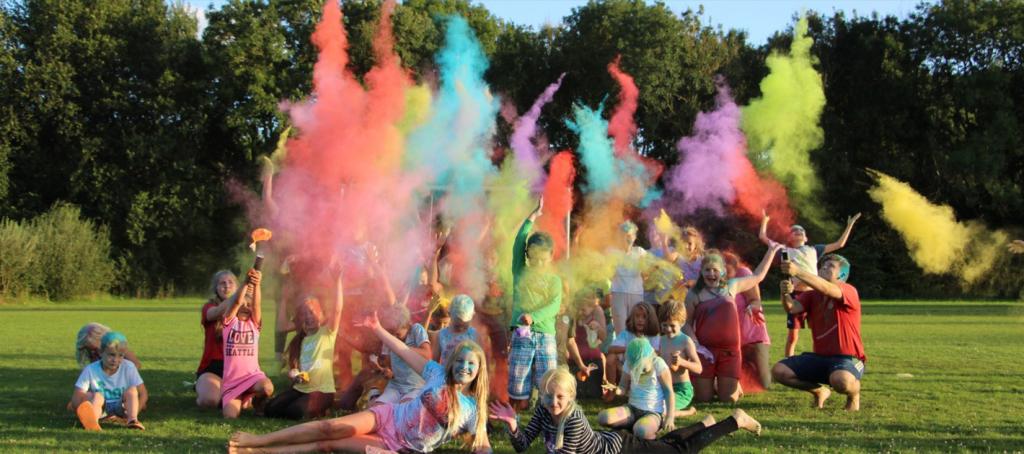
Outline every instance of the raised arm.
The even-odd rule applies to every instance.
[[[727,286],[728,293],[732,295],[736,295],[756,287],[766,276],[772,261],[777,251],[783,248],[782,244],[774,243],[769,247],[761,261],[751,276],[729,279]]]
[[[390,351],[396,353],[413,370],[418,374],[422,375],[424,368],[429,360],[420,355],[420,353],[415,351],[410,348],[401,340],[392,335],[381,326],[376,311],[366,318],[358,325],[369,328],[382,342]]]
[[[854,224],[862,214],[857,212],[855,215],[849,217],[845,228],[841,236],[835,242],[825,245],[824,253],[830,253],[842,248],[845,246],[852,231]]]
[[[339,269],[337,278],[336,279],[336,292],[333,310],[330,321],[330,327],[332,332],[337,332],[340,325],[341,315],[343,310],[344,304],[343,272]]]
[[[253,288],[252,305],[252,320],[257,326],[261,325],[262,318],[261,305],[261,289],[260,280],[261,276],[260,271],[252,270],[251,269],[249,277],[249,285]]]
[[[536,208],[523,222],[519,228],[513,244],[512,268],[513,276],[518,276],[525,267],[526,261],[526,241],[532,229],[534,223],[538,217],[542,214],[543,202],[543,197],[541,197]]]
[[[759,230],[759,236],[760,241],[767,245],[771,246],[775,242],[767,236],[767,229],[770,218],[765,210],[762,210],[762,219]]]
[[[782,264],[781,269],[782,273],[787,276],[793,276],[802,281],[812,288],[824,294],[829,297],[838,299],[843,297],[842,291],[839,286],[820,277],[816,274],[804,270],[790,262]]]
[[[246,281],[236,289],[235,293],[222,304],[227,304],[227,308],[221,314],[221,319],[224,320],[234,318],[240,308],[242,299],[248,297],[248,288],[254,276],[255,276],[257,283],[260,277],[260,272],[252,269],[248,272]]]

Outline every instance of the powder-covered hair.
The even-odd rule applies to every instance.
[[[548,398],[552,398],[553,388],[556,386],[569,394],[571,401],[570,405],[565,409],[566,414],[561,419],[556,430],[555,450],[562,449],[564,442],[564,432],[565,424],[571,415],[577,408],[576,400],[577,390],[577,384],[576,379],[570,371],[564,367],[557,367],[548,371],[542,376],[541,381],[540,392]]]
[[[625,368],[633,378],[636,378],[644,371],[638,370],[645,364],[645,360],[651,359],[655,356],[655,352],[649,340],[645,338],[638,338],[632,340],[627,346],[625,354],[625,359],[624,364]]]
[[[396,304],[392,306],[384,308],[378,311],[381,325],[385,330],[391,333],[395,333],[409,327],[411,323],[411,316],[407,306],[403,304]]]
[[[538,231],[530,235],[527,240],[526,247],[527,252],[532,247],[536,246],[548,250],[553,250],[554,244],[552,237],[547,233],[542,231]]]
[[[685,323],[687,316],[686,306],[685,306],[684,302],[672,299],[660,305],[659,312],[659,318],[662,323],[667,322],[677,322],[681,324]]]
[[[644,303],[638,303],[630,312],[626,321],[626,329],[635,335],[651,337],[660,335],[660,323],[657,315],[654,309],[650,304]],[[637,332],[634,316],[639,311],[643,311],[646,316],[646,324],[643,332]]]
[[[110,328],[99,323],[89,323],[80,328],[77,334],[76,347],[76,360],[81,368],[95,361],[98,354],[102,350],[100,347],[103,336],[111,331]],[[98,351],[93,349],[98,347]]]
[[[845,283],[848,280],[850,272],[850,262],[846,258],[838,254],[833,253],[823,256],[819,261],[822,265],[828,261],[835,261],[839,263],[840,269],[838,280]]]
[[[477,416],[475,432],[471,446],[471,450],[476,451],[482,448],[486,437],[486,426],[488,418],[487,402],[489,391],[489,378],[486,355],[482,349],[477,343],[470,340],[466,340],[459,343],[445,361],[444,365],[445,375],[445,385],[442,391],[448,399],[447,429],[449,437],[457,434],[459,428],[456,422],[460,419],[462,411],[458,397],[459,392],[456,388],[455,371],[455,359],[462,352],[467,351],[475,355],[479,361],[479,371],[475,379],[462,387],[465,394],[475,399]]]
[[[110,331],[103,335],[100,344],[100,352],[104,351],[109,347],[113,347],[124,350],[127,350],[128,344],[127,338],[122,333],[114,331]]]

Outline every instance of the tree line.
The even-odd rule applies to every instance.
[[[199,36],[195,16],[180,4],[168,5],[162,0],[3,0],[0,5],[0,219],[31,220],[57,205],[74,204],[86,219],[108,229],[116,277],[112,290],[122,294],[180,293],[202,289],[212,271],[232,264],[248,225],[232,188],[256,188],[259,156],[271,152],[287,121],[277,105],[308,96],[316,54],[309,37],[320,15],[322,2],[309,0],[232,0],[207,13],[208,25]],[[954,276],[924,276],[911,260],[899,235],[883,223],[866,191],[873,181],[863,170],[871,167],[906,181],[930,200],[953,206],[959,217],[1010,229],[1021,226],[1024,172],[1024,2],[952,0],[918,6],[907,18],[807,13],[827,100],[821,120],[826,143],[811,156],[824,185],[822,204],[839,220],[858,210],[866,213],[846,252],[854,264],[854,282],[869,297],[951,297],[965,294]],[[523,113],[545,86],[565,71],[567,79],[539,122],[552,147],[575,148],[577,138],[563,124],[575,101],[595,105],[618,89],[604,67],[620,54],[622,69],[634,76],[640,91],[637,148],[670,166],[678,160],[675,142],[690,132],[697,112],[713,108],[716,75],[724,76],[741,105],[758,96],[768,53],[787,49],[793,30],[779,30],[763,45],[748,42],[745,32],[710,26],[699,10],[676,14],[661,3],[636,0],[593,1],[572,11],[560,25],[533,28],[506,22],[466,0],[406,0],[395,9],[396,51],[419,81],[434,79],[433,55],[443,44],[443,15],[460,14],[467,18],[492,62],[486,77],[493,91]],[[372,39],[380,6],[377,0],[352,0],[343,2],[353,72],[363,74],[373,65]],[[1016,297],[1021,293],[1020,259],[1005,257],[980,286],[967,290],[973,296]],[[504,140],[512,127],[500,117],[498,140]]]

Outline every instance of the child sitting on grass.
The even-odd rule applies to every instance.
[[[225,418],[233,419],[238,417],[246,400],[252,399],[252,404],[259,414],[262,410],[262,405],[273,393],[273,384],[260,369],[258,358],[260,331],[262,326],[261,308],[260,271],[250,270],[245,284],[232,295],[229,308],[222,317],[223,330],[222,335],[224,346],[224,372],[221,399],[222,413]],[[251,298],[240,296],[251,292]]]
[[[343,303],[343,293],[342,280],[339,272],[337,283],[336,302],[330,316],[326,317],[319,301],[312,297],[307,297],[298,308],[295,321],[288,321],[279,325],[285,332],[296,330],[296,334],[288,346],[285,357],[286,364],[290,368],[289,377],[292,381],[292,387],[269,401],[266,407],[267,417],[294,419],[309,419],[323,416],[333,405],[335,388],[333,370],[334,349]]]
[[[468,295],[461,294],[452,298],[449,308],[449,312],[451,316],[451,324],[437,332],[430,341],[432,349],[432,356],[435,362],[444,362],[457,345],[466,340],[470,340],[480,345],[480,339],[476,329],[469,325],[475,314],[475,303]]]
[[[408,363],[403,360],[398,354],[384,346],[384,354],[380,356],[384,362],[384,367],[391,371],[391,379],[375,402],[396,404],[414,397],[415,393],[424,386],[425,382],[423,378],[412,370]],[[410,313],[407,307],[401,305],[397,305],[390,308],[386,308],[382,314],[381,325],[396,338],[401,339],[408,348],[425,359],[431,359],[431,345],[427,331],[420,323],[412,323]]]
[[[698,375],[703,371],[694,342],[682,330],[687,315],[685,305],[682,301],[671,300],[661,306],[661,328],[662,332],[659,355],[669,366],[672,377],[672,388],[675,395],[675,408],[678,416],[688,416],[696,413],[696,409],[690,406],[694,396],[694,389],[689,376],[690,372]]]
[[[673,379],[667,363],[659,356],[646,338],[638,338],[631,341],[627,346],[623,381],[626,381],[626,389],[617,389],[615,393],[620,395],[627,392],[629,396],[628,405],[607,409],[599,413],[598,420],[600,424],[611,428],[631,430],[636,437],[648,440],[654,439],[662,428],[671,431],[675,429],[675,397],[672,384]]]
[[[110,331],[103,336],[100,343],[101,358],[85,367],[77,380],[72,398],[72,405],[80,422],[87,431],[101,431],[99,419],[106,416],[116,416],[126,418],[128,428],[144,430],[144,426],[137,420],[140,408],[139,389],[143,382],[134,363],[130,361],[124,361],[127,351],[127,340],[122,333]]]

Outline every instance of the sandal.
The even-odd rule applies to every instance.
[[[135,429],[144,431],[145,427],[142,425],[138,419],[133,419],[135,420],[128,421],[126,427],[130,429]]]

